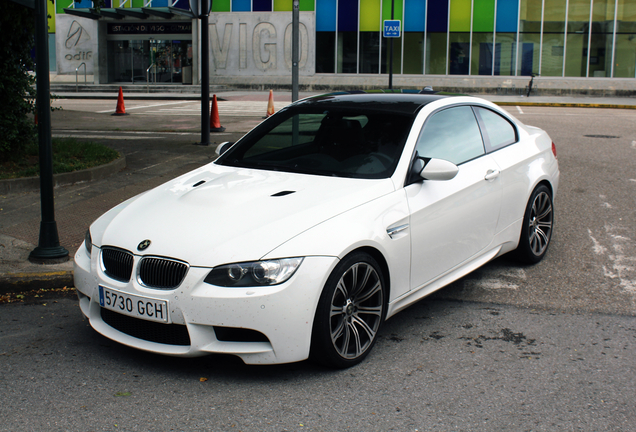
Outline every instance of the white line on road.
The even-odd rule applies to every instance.
[[[521,106],[516,106],[517,111],[518,109],[519,114],[524,114],[523,110],[519,107]]]
[[[54,133],[51,137],[62,138],[81,138],[102,139],[125,140],[136,140],[147,139],[150,137],[144,136],[126,136],[104,135],[94,135],[72,134],[58,134]],[[153,136],[152,139],[162,139],[166,137],[160,136]]]
[[[189,101],[180,101],[178,102],[174,102],[159,104],[140,106],[131,107],[127,108],[127,110],[140,109],[144,108],[148,108],[160,106],[174,105],[188,103],[192,103]],[[99,111],[96,113],[105,113],[114,112],[117,110],[115,109],[110,109],[112,110]]]
[[[163,132],[141,131],[116,131],[117,134],[150,135],[197,135],[200,133],[192,132]],[[61,134],[81,134],[85,133],[98,134],[105,134],[116,133],[113,131],[87,130],[68,130],[60,129],[54,131],[54,133]]]

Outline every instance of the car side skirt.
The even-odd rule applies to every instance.
[[[404,309],[413,303],[420,300],[425,297],[468,274],[491,260],[498,255],[503,246],[499,244],[496,248],[490,249],[466,262],[428,283],[418,288],[412,290],[388,304],[387,318],[395,314]]]

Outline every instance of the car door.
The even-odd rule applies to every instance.
[[[410,213],[411,251],[411,289],[418,289],[479,254],[489,246],[494,236],[501,205],[502,188],[498,166],[491,156],[486,154],[482,137],[473,109],[469,106],[456,106],[436,112],[427,120],[420,134],[416,148],[419,157],[443,159],[458,165],[458,173],[453,179],[443,181],[421,180],[405,187]]]
[[[528,161],[536,155],[537,150],[535,146],[520,141],[519,133],[514,124],[499,113],[485,107],[474,107],[484,138],[486,150],[496,162],[500,170],[500,177],[502,184],[502,205],[497,232],[504,230],[522,218],[528,199],[530,175]]]

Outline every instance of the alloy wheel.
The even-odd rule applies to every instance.
[[[337,284],[332,297],[329,319],[332,344],[339,355],[346,359],[356,359],[365,353],[373,344],[382,320],[384,304],[382,281],[374,267],[364,262],[358,262],[343,273]]]
[[[553,211],[550,197],[547,192],[541,191],[535,198],[533,202],[529,222],[529,228],[528,232],[529,238],[529,244],[532,251],[536,256],[542,255],[547,248],[550,240],[553,221]]]

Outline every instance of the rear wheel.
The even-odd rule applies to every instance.
[[[370,255],[363,253],[354,253],[342,260],[336,267],[330,276],[321,295],[318,306],[312,332],[311,356],[313,360],[330,367],[345,368],[359,363],[367,356],[375,343],[379,329],[386,315],[386,292],[384,276],[379,265]]]
[[[520,240],[516,253],[518,259],[525,263],[531,264],[538,263],[544,256],[550,244],[554,220],[554,210],[551,192],[547,186],[543,185],[539,185],[533,192],[527,205],[524,217]]]

